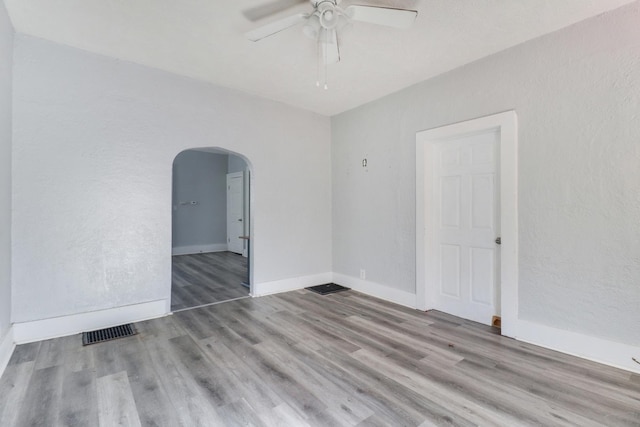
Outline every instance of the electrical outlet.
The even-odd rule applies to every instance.
[[[364,269],[360,269],[360,278],[361,280],[365,280],[366,278],[366,270]]]

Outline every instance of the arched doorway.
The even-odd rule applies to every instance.
[[[174,158],[172,176],[172,266],[171,311],[179,311],[248,297],[250,293],[250,233],[250,186],[250,165],[244,156],[218,148],[193,148],[181,152]]]

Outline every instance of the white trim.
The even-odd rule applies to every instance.
[[[4,372],[16,346],[13,335],[13,329],[14,328],[10,327],[7,332],[1,340],[0,338],[0,378]]]
[[[292,278],[260,283],[254,283],[252,287],[251,296],[256,297],[285,292],[289,291],[302,289],[306,287],[319,285],[329,283],[331,283],[333,279],[333,274],[330,272],[319,274]]]
[[[516,340],[525,342],[589,360],[640,374],[640,365],[633,361],[632,356],[640,361],[640,347],[636,347],[574,332],[555,328],[523,320],[518,321]]]
[[[384,300],[414,309],[416,308],[416,294],[396,289],[377,283],[360,279],[350,276],[337,273],[333,273],[333,279],[334,283],[345,286],[362,293]]]
[[[223,252],[228,250],[226,243],[218,243],[214,244],[198,245],[184,246],[176,247],[172,248],[172,255],[183,255],[203,253],[218,252]]]
[[[84,332],[119,325],[125,323],[142,321],[167,315],[167,301],[163,299],[149,302],[84,313],[13,324],[13,338],[17,345]]]
[[[426,207],[431,205],[430,194],[425,194],[425,189],[431,188],[431,173],[425,173],[426,165],[432,164],[433,143],[444,141],[484,131],[496,129],[500,134],[500,195],[501,207],[500,212],[502,245],[501,246],[501,302],[502,334],[511,337],[516,335],[518,316],[518,247],[517,202],[517,119],[515,110],[419,132],[416,135],[416,307],[421,310],[427,310],[433,307],[433,299],[430,294],[431,289],[426,285],[428,248],[427,239],[428,227],[425,218],[429,211]]]

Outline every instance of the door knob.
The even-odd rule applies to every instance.
[[[497,237],[495,240],[495,243],[499,245],[501,244],[501,237]]]
[[[240,222],[244,221],[242,219],[238,219],[239,223]]]

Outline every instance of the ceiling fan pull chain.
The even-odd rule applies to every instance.
[[[322,58],[322,51],[320,39],[319,35],[318,34],[317,41],[317,52],[316,56],[317,64],[317,72],[316,87],[320,87],[321,64]]]
[[[328,53],[328,46],[329,30],[325,29],[325,38],[324,59],[324,90],[328,90],[328,75],[327,71]]]

